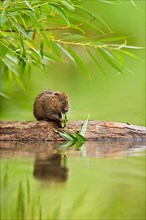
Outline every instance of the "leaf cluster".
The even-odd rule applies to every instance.
[[[82,127],[80,132],[74,132],[72,135],[71,133],[66,131],[62,132],[59,132],[59,133],[63,138],[66,142],[61,145],[60,144],[60,149],[64,150],[71,149],[69,148],[73,147],[78,150],[81,149],[81,148],[83,145],[87,140],[85,137],[86,129],[87,131],[88,122],[89,114],[88,117],[85,121]]]
[[[90,78],[90,72],[87,67],[80,54],[78,54],[77,48],[83,48],[95,62],[99,71],[106,75],[104,68],[101,65],[98,60],[99,56],[112,66],[117,71],[121,73],[125,73],[126,69],[125,63],[122,54],[125,54],[131,57],[138,58],[125,49],[129,48],[131,49],[137,47],[127,46],[127,36],[115,36],[112,32],[110,28],[100,16],[87,9],[81,5],[82,1],[78,0],[16,0],[3,0],[0,4],[0,54],[1,76],[2,77],[7,74],[8,78],[15,79],[24,91],[26,89],[23,82],[25,73],[30,74],[32,66],[40,68],[42,72],[46,70],[49,64],[53,62],[66,62],[70,60],[74,63],[80,66],[83,71]],[[97,0],[97,2],[110,3],[114,3],[114,1],[105,1]],[[116,3],[120,3],[120,1],[116,1]]]

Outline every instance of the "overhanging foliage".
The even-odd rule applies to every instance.
[[[81,48],[86,51],[95,62],[99,70],[106,75],[105,70],[99,62],[97,58],[99,56],[104,59],[117,71],[123,74],[127,69],[122,55],[125,54],[133,58],[138,58],[126,49],[132,49],[137,47],[127,45],[127,40],[128,36],[115,36],[110,28],[101,17],[89,10],[81,6],[82,1],[78,0],[40,0],[42,1],[34,0],[21,0],[17,1],[13,0],[5,0],[0,3],[0,51],[1,77],[5,77],[7,73],[8,78],[14,78],[24,90],[23,79],[24,73],[31,73],[31,67],[35,66],[44,71],[46,70],[47,66],[53,62],[65,62],[70,60],[79,65],[85,74],[86,73],[90,78],[90,73],[82,57],[77,52],[76,48]],[[97,0],[97,2],[110,3],[112,4],[117,3],[121,3],[121,1],[105,1]],[[133,5],[135,1],[131,1]]]

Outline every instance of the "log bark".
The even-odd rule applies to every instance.
[[[63,140],[59,133],[56,133],[55,130],[59,130],[58,125],[57,123],[49,121],[36,121],[38,122],[32,121],[26,121],[22,122],[14,121],[1,121],[0,124],[0,141],[54,141],[54,140],[58,141]],[[104,139],[113,140],[121,139],[124,140],[146,140],[146,127],[138,126],[126,123],[127,124],[123,123],[108,121],[89,121],[88,124],[87,131],[85,137],[89,140],[106,140]],[[68,123],[65,129],[59,129],[62,131],[68,131],[72,133],[78,131],[80,131],[84,121],[73,121]]]

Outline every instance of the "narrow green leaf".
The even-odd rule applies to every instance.
[[[71,4],[68,2],[64,0],[59,1],[69,10],[74,11],[75,10],[75,6],[74,8],[73,4]]]
[[[26,91],[26,89],[23,83],[19,77],[17,76],[14,77],[18,84],[25,93]]]
[[[141,60],[139,57],[128,51],[122,49],[120,52],[127,55],[128,56],[135,59],[140,60]]]
[[[76,20],[80,22],[84,25],[86,25],[92,28],[92,29],[96,29],[97,30],[101,33],[104,34],[104,31],[99,28],[95,25],[83,18],[79,16],[74,13],[75,14],[71,13],[68,13],[68,17],[72,17],[71,18]]]
[[[94,15],[93,12],[91,12],[88,10],[80,6],[76,5],[76,8],[82,9],[81,10],[86,12],[88,14],[98,22],[105,27],[111,32],[111,30],[109,26],[104,22],[102,18],[98,16],[97,18],[97,15]]]
[[[79,141],[83,142],[87,141],[87,139],[79,133],[75,132],[75,136],[78,140]]]
[[[80,134],[80,135],[85,136],[86,131],[87,129],[89,117],[89,113],[87,117],[87,118],[84,123],[81,129]]]
[[[22,49],[22,54],[21,54],[24,59],[26,56],[26,52],[25,47],[23,41],[23,40],[20,36]]]
[[[21,59],[20,65],[19,63],[20,69],[20,74],[21,76],[24,75],[26,64],[23,59],[22,61]]]
[[[119,62],[122,69],[124,69],[126,64],[124,59],[120,52],[121,51],[114,50],[112,51],[113,53],[116,57]]]
[[[80,150],[80,149],[84,143],[86,141],[77,141],[74,146],[76,150]]]
[[[6,21],[5,17],[6,18],[5,14],[5,10],[3,10],[0,15],[0,24],[2,27],[5,23]]]
[[[24,194],[22,186],[22,182],[19,182],[18,190],[17,197],[17,210],[16,211],[18,215],[19,219],[24,220],[25,218],[24,219],[25,211],[24,196]]]
[[[63,133],[59,132],[62,137],[66,140],[75,141],[78,139],[69,133],[64,131]]]
[[[30,200],[30,185],[28,177],[27,180],[27,184],[26,182],[27,186],[26,184],[27,188],[27,201],[29,204]]]
[[[10,69],[17,77],[19,75],[15,65],[11,64],[13,63],[7,59],[2,59],[2,61],[5,65],[5,66],[9,67],[7,68]]]
[[[66,21],[67,25],[70,25],[70,23],[67,17],[67,16],[64,11],[60,6],[53,4],[49,3],[49,4],[53,9],[54,10],[62,17],[64,17],[62,18]]]
[[[34,49],[34,46],[30,43],[32,42],[29,42],[25,40],[23,42],[28,45],[29,49],[30,47],[30,52],[31,50],[35,52],[35,55],[37,55],[37,57],[40,61],[40,54],[38,50],[37,51],[35,47]]]
[[[40,220],[44,219],[42,217],[42,206],[40,204],[39,211],[39,220]]]
[[[45,50],[43,48],[44,44],[43,46],[43,41],[41,41],[40,48],[40,53],[43,60],[43,51]]]
[[[70,23],[70,27],[69,25],[70,29],[72,29],[77,30],[84,34],[85,34],[85,32],[81,27],[76,25],[77,24]],[[51,21],[57,24],[58,26],[58,24],[62,25],[66,25],[66,23],[63,18],[63,21],[62,19],[58,20],[57,17],[56,19],[54,15],[53,19],[51,16]]]
[[[66,57],[70,57],[68,58],[75,62],[75,58],[74,60],[73,56],[71,56],[71,54],[64,48],[60,45],[58,43],[58,45],[63,52],[68,56]]]
[[[57,220],[58,219],[59,220],[59,217],[62,209],[60,208],[62,208],[60,204],[59,204],[56,206],[55,207],[52,212],[51,218],[49,218],[49,220],[53,219],[51,220]]]
[[[30,87],[31,77],[31,65],[26,65],[26,69],[25,74],[27,84],[26,85],[26,89],[27,91]]]
[[[11,17],[14,19],[11,19],[11,21],[17,30],[19,32],[25,37],[26,37],[29,41],[30,39],[28,35],[25,31],[23,27],[20,25],[19,26],[18,20],[16,23],[15,18],[15,17],[11,15]]]
[[[102,2],[102,3],[113,4],[115,3],[107,0],[98,0]]]
[[[59,146],[59,149],[63,149],[66,150],[71,147],[75,144],[75,141],[73,140],[69,141],[67,141]]]
[[[28,16],[33,27],[33,29],[35,29],[39,32],[37,33],[41,33],[40,30],[43,30],[43,25],[42,27],[40,23],[39,23],[37,18],[35,17],[34,13],[31,12],[33,11],[24,11],[23,13],[27,15]]]
[[[68,50],[68,51],[74,59],[79,66],[80,66],[84,73],[85,72],[86,73],[89,79],[91,79],[91,76],[87,68],[86,67],[86,66],[82,60],[80,58],[71,48],[66,49]]]
[[[98,67],[105,76],[108,77],[106,73],[101,66],[97,60],[96,58],[95,60],[95,58],[91,52],[87,49],[88,52],[95,62]]]
[[[132,36],[115,36],[111,37],[107,37],[99,39],[98,38],[98,42],[114,42],[122,40],[124,40],[131,37]]]
[[[23,25],[25,29],[26,31],[27,29],[27,22],[26,24],[27,19],[25,20],[22,15],[24,14],[20,14],[18,15],[20,19],[21,20]]]
[[[131,2],[136,9],[138,8],[134,0],[131,0]]]
[[[86,148],[83,144],[80,148],[80,149],[82,156],[82,157],[86,158],[87,156]]]
[[[87,40],[87,37],[83,35],[79,34],[70,34],[66,36],[62,39],[64,40],[68,40],[75,41],[75,42],[81,40],[82,41],[83,40]]]
[[[8,50],[3,44],[0,44],[0,58],[5,57],[6,54]]]
[[[59,44],[56,43],[51,40],[48,40],[44,35],[44,39],[43,39],[45,43],[49,50],[50,51],[53,53],[55,53],[59,59],[60,61],[62,58],[62,54],[61,49],[59,45]]]
[[[67,137],[64,133],[60,133],[61,137],[62,137],[66,140],[68,141],[69,140],[73,141],[75,139],[73,139],[69,137],[68,139],[68,135]]]
[[[2,5],[1,7],[4,8],[10,7],[9,6],[11,2],[10,1],[12,0],[5,0]]]
[[[29,1],[25,0],[24,1],[29,8],[33,11],[35,11],[31,4],[30,5]]]
[[[59,61],[59,59],[53,56],[48,52],[47,51],[43,51],[43,58],[45,58],[52,61]]]
[[[85,31],[80,27],[76,25],[72,24],[70,24],[70,28],[75,29],[73,30],[77,30],[84,34],[85,34]]]
[[[9,99],[9,96],[2,92],[0,92],[0,96],[5,97],[3,98]]]
[[[121,73],[123,73],[122,67],[121,67],[119,63],[113,55],[105,49],[103,48],[98,48],[98,49],[100,53],[103,57],[113,68],[117,70]]]

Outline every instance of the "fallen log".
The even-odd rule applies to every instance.
[[[66,128],[59,129],[57,123],[50,121],[20,121],[22,122],[16,121],[1,121],[0,124],[0,141],[55,141],[53,140],[59,141],[63,140],[59,133],[56,133],[55,130],[67,131],[72,133],[75,132],[80,131],[84,122],[85,121],[73,121],[68,123],[66,127]],[[121,139],[124,140],[135,140],[146,140],[146,127],[138,126],[127,123],[123,123],[107,121],[98,121],[94,120],[88,122],[88,125],[85,137],[89,140],[106,140],[104,139],[113,140]]]

